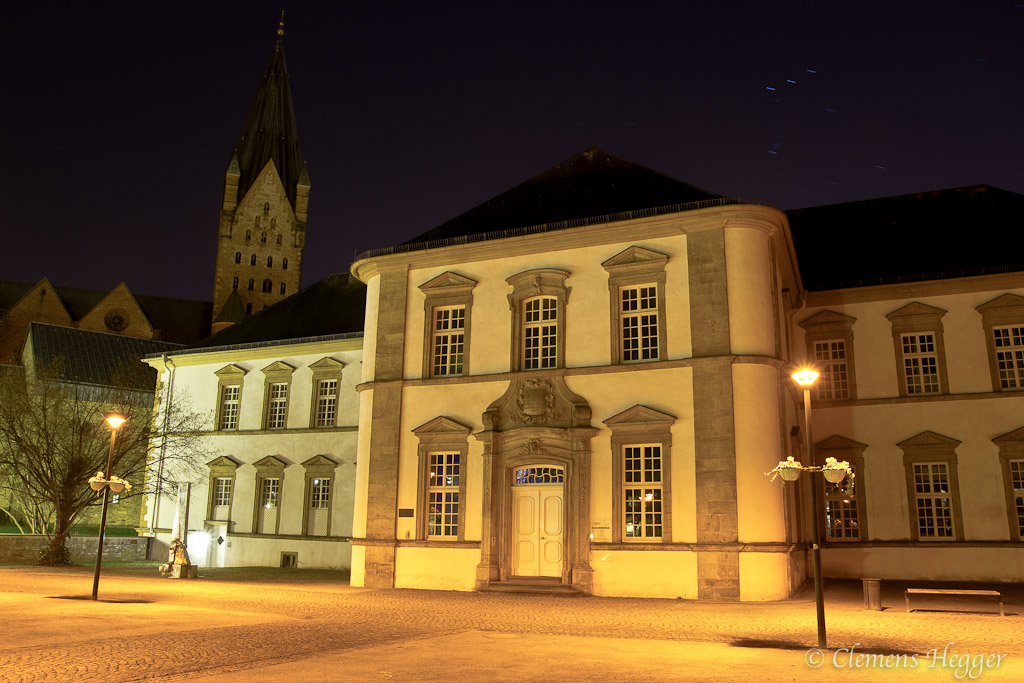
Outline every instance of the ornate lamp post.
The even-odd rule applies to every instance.
[[[96,476],[89,479],[90,487],[96,491],[103,491],[101,522],[99,530],[98,546],[92,593],[92,599],[96,601],[98,594],[98,586],[101,568],[103,547],[108,506],[109,493],[111,489],[116,493],[129,490],[131,487],[129,483],[111,474],[113,457],[117,431],[127,419],[124,415],[116,413],[108,413],[104,416],[111,429],[111,439],[105,477],[103,472],[97,472]]]
[[[772,472],[765,473],[773,478],[778,475],[785,482],[798,480],[802,471],[821,472],[829,483],[840,483],[848,474],[850,478],[848,487],[852,495],[853,475],[848,462],[838,462],[833,458],[829,458],[823,467],[813,467],[813,442],[811,428],[811,414],[810,389],[819,376],[819,372],[809,369],[801,369],[790,376],[803,389],[804,401],[804,429],[807,447],[807,456],[810,464],[806,466],[796,461],[790,455],[786,461],[781,461]],[[826,648],[826,636],[823,595],[823,587],[820,564],[820,534],[818,497],[816,483],[811,481],[810,494],[812,529],[812,550],[818,637],[818,647],[822,649]]]

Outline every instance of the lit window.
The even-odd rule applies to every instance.
[[[286,427],[286,422],[288,391],[289,385],[286,383],[272,383],[270,387],[268,406],[267,429],[282,429]]]
[[[1024,460],[1015,460],[1009,462],[1009,466],[1011,478],[1013,514],[1015,518],[1018,532],[1018,538],[1024,538]]]
[[[555,368],[557,363],[558,323],[558,305],[556,297],[538,297],[525,301],[524,309],[523,336],[523,369],[534,369]]]
[[[231,500],[232,484],[232,479],[228,477],[216,477],[214,480],[214,488],[211,506],[211,519],[223,521],[228,520]]]
[[[997,369],[1000,389],[1019,389],[1024,388],[1024,326],[1006,326],[992,328]]]
[[[623,447],[623,514],[623,539],[661,539],[663,534],[662,465],[662,454],[661,445],[629,445]]]
[[[659,356],[659,330],[657,285],[652,284],[632,287],[621,287],[620,292],[621,357],[623,362],[650,360],[657,360]]]
[[[307,519],[306,534],[316,536],[325,536],[328,532],[330,517],[331,478],[314,478],[309,480],[309,508],[307,512]]]
[[[325,509],[329,508],[331,479],[313,479],[312,484],[310,500],[310,509]]]
[[[826,340],[813,342],[814,357],[820,376],[814,386],[817,398],[822,399],[842,399],[849,398],[849,380],[845,340]]]
[[[452,538],[458,536],[460,508],[459,492],[460,476],[460,453],[429,453],[427,500],[428,509],[427,536],[433,538]]]
[[[916,463],[913,467],[916,512],[919,538],[954,538],[951,492],[948,469],[946,463]]]
[[[337,400],[337,385],[338,383],[336,379],[328,379],[318,381],[316,408],[316,427],[335,427]]]
[[[825,521],[827,538],[831,540],[855,540],[860,538],[860,527],[858,517],[857,499],[855,495],[847,495],[848,482],[832,483],[823,478],[825,489]]]
[[[460,306],[434,308],[433,353],[432,376],[446,376],[462,374],[463,364],[465,333],[465,306]]]
[[[238,425],[239,401],[240,397],[240,385],[225,385],[221,387],[221,409],[220,430],[233,430],[237,429]]]
[[[280,478],[267,478],[262,481],[260,500],[260,507],[266,509],[277,508],[279,499],[280,489]]]
[[[938,362],[934,333],[920,333],[918,334],[905,334],[901,336],[904,378],[907,395],[939,393],[940,389],[939,380]]]

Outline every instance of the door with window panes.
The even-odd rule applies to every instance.
[[[516,469],[512,490],[513,524],[513,575],[525,577],[561,577],[563,572],[564,534],[563,500],[564,472],[560,466],[536,466]]]

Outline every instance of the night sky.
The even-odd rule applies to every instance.
[[[286,3],[285,47],[303,151],[312,183],[303,285],[348,268],[356,253],[408,240],[592,145],[718,194],[766,199],[788,209],[983,183],[1024,194],[1024,0],[975,0],[971,2],[534,2]],[[136,293],[203,299],[212,297],[214,253],[224,170],[274,44],[281,2],[189,3],[22,3],[5,11],[2,193],[0,217],[5,242],[1,279],[107,290],[123,280]]]

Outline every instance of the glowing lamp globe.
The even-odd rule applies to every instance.
[[[125,416],[117,413],[109,413],[104,415],[105,420],[108,422],[109,426],[113,429],[118,429],[127,419]]]
[[[802,386],[807,387],[811,386],[819,376],[819,373],[810,369],[803,369],[791,375],[792,379]]]

